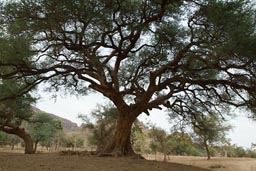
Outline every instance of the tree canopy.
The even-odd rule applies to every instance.
[[[29,154],[34,152],[33,151],[33,141],[30,136],[27,132],[24,127],[24,121],[29,121],[29,120],[32,115],[31,104],[36,101],[35,100],[31,95],[27,93],[17,97],[0,101],[0,131],[2,131],[9,134],[13,134],[23,139],[25,143],[25,153]],[[22,85],[22,83],[21,82],[17,82],[13,80],[2,80],[0,84],[0,97],[8,96],[16,93]]]
[[[35,113],[30,119],[28,126],[29,133],[33,139],[35,144],[34,148],[34,152],[36,152],[38,143],[49,145],[57,133],[62,130],[62,126],[60,121],[53,119],[49,114],[43,113]]]
[[[213,145],[214,143],[218,144],[224,144],[228,142],[227,137],[226,138],[227,133],[231,128],[231,126],[226,124],[222,118],[218,118],[218,116],[214,115],[210,115],[206,116],[203,116],[196,120],[198,121],[193,125],[193,128],[197,142],[205,147],[207,154],[207,159],[210,160],[211,154],[210,155],[209,145]]]
[[[92,134],[88,136],[88,141],[90,145],[95,145],[97,148],[96,152],[102,149],[109,140],[109,139],[114,133],[114,129],[116,125],[116,120],[117,112],[116,108],[112,105],[97,105],[96,109],[91,112],[90,115],[79,115],[79,119],[80,117],[85,123],[84,127],[90,129],[92,133]]]
[[[2,3],[1,8],[0,67],[4,69],[0,73],[0,77],[7,79],[25,80],[26,84],[17,94],[25,93],[38,84],[47,81],[51,88],[58,90],[63,87],[79,94],[86,94],[90,90],[97,91],[111,100],[115,105],[118,111],[118,121],[114,138],[111,144],[104,151],[114,153],[118,155],[129,155],[133,154],[130,143],[130,132],[132,124],[141,113],[149,114],[150,109],[166,107],[172,111],[184,114],[197,112],[196,108],[187,104],[198,104],[204,108],[213,108],[218,109],[224,105],[245,106],[255,110],[256,86],[256,63],[255,59],[256,50],[254,46],[256,41],[255,24],[255,10],[250,1],[244,0],[149,0],[85,0],[21,0]]]

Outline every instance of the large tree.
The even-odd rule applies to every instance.
[[[244,0],[139,0],[36,0],[20,0],[5,3],[1,5],[1,18],[2,40],[16,40],[10,46],[13,52],[4,54],[1,50],[0,59],[0,64],[2,68],[12,66],[11,70],[0,73],[0,77],[26,80],[27,85],[22,89],[18,95],[28,91],[33,87],[42,82],[47,81],[51,88],[58,90],[63,87],[82,95],[91,89],[102,94],[111,100],[115,105],[118,111],[116,130],[112,140],[105,147],[102,152],[117,155],[135,155],[130,142],[131,127],[136,118],[143,113],[149,114],[150,109],[166,107],[172,110],[185,113],[188,109],[186,104],[191,101],[204,105],[206,108],[223,104],[255,107],[256,79],[255,43],[256,39],[255,28],[255,17],[251,2]],[[17,42],[23,42],[23,50],[20,49]]]

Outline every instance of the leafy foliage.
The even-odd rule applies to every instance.
[[[117,110],[113,105],[109,104],[107,105],[97,105],[96,109],[91,112],[90,115],[79,115],[79,119],[80,118],[87,123],[83,126],[91,131],[91,133],[88,138],[88,141],[89,145],[93,145],[100,149],[105,145],[114,134],[118,113],[117,115]],[[132,144],[136,151],[141,152],[145,150],[146,151],[147,151],[144,144],[143,144],[146,139],[146,134],[145,136],[142,130],[138,121],[136,121],[133,125],[131,138]]]
[[[108,138],[112,136],[113,136],[117,118],[117,109],[110,105],[98,105],[96,109],[92,112],[91,113],[89,117],[87,116],[89,115],[82,115],[78,116],[84,121],[87,122],[87,125],[92,125],[91,129],[92,131],[91,137],[90,135],[89,137],[89,144],[94,145],[95,145],[99,148],[102,148],[109,140]]]
[[[196,156],[201,155],[200,151],[199,150],[195,145],[195,143],[192,139],[192,138],[188,133],[175,131],[168,136],[168,138],[170,142],[170,149],[169,153],[175,155],[191,155]]]
[[[17,145],[23,141],[18,137],[15,135],[11,135],[4,132],[0,132],[0,146],[11,146],[12,151],[13,150],[15,145]]]
[[[13,121],[13,122],[20,123],[24,120],[28,120],[31,116],[32,112],[30,106],[35,100],[36,99],[32,98],[30,94],[24,94],[23,96],[17,97],[13,99],[8,99],[0,102],[0,117],[1,123]],[[15,93],[19,88],[20,84],[16,82],[14,81],[16,80],[2,80],[2,82],[0,84],[0,96],[3,97],[7,95],[8,94],[9,95]]]
[[[204,116],[201,120],[197,122],[198,124],[199,125],[194,125],[194,132],[198,137],[198,142],[204,143],[202,142],[206,141],[211,144],[218,143],[224,143],[228,142],[226,138],[227,133],[231,128],[231,126],[225,124],[225,122],[219,118],[216,118],[216,114],[215,116]]]
[[[3,29],[2,41],[10,40],[6,53],[17,52],[21,55],[1,54],[1,66],[5,68],[8,64],[14,66],[11,70],[1,73],[2,77],[30,78],[27,83],[29,88],[45,80],[49,80],[52,86],[58,89],[62,86],[71,87],[78,91],[87,91],[88,86],[106,96],[116,104],[123,103],[116,106],[121,112],[121,106],[131,104],[142,107],[139,113],[163,105],[175,111],[191,100],[201,103],[207,108],[209,101],[203,100],[210,96],[217,104],[224,103],[240,106],[250,102],[248,98],[242,97],[239,93],[254,92],[255,75],[253,71],[255,67],[255,31],[254,11],[249,2],[240,0],[228,1],[218,1],[214,0],[204,1],[127,1],[119,2],[102,0],[98,1],[53,1],[40,0],[36,1],[25,0],[6,3],[1,10]],[[15,58],[15,63],[11,62],[11,57]],[[170,99],[171,106],[165,102]],[[255,99],[254,94],[250,99]],[[229,98],[223,98],[223,94]],[[32,55],[32,51],[37,55]],[[132,98],[136,101],[128,100]]]
[[[60,121],[56,120],[55,120],[48,115],[49,114],[41,113],[37,113],[33,115],[28,124],[28,126],[29,132],[36,144],[40,142],[43,146],[49,147],[54,139],[56,134],[63,129],[62,128]]]
[[[64,139],[63,138],[62,146],[65,147],[72,148],[72,150],[76,150],[76,148],[79,148],[84,147],[84,140],[81,138],[75,135],[71,135],[70,137],[70,135],[66,135]]]
[[[175,131],[170,134],[168,134],[163,130],[162,129],[153,127],[150,132],[149,137],[151,138],[151,142],[150,146],[153,152],[159,152],[164,154],[165,156],[165,161],[166,159],[166,155],[191,155],[196,156],[201,155],[199,148],[198,150],[197,148],[192,140],[191,136],[189,134],[182,132]]]
[[[144,129],[143,125],[140,125],[139,122],[135,122],[135,126],[132,129],[131,138],[131,142],[133,147],[136,152],[143,153],[148,153],[150,152],[150,148],[148,142],[148,135],[145,131],[145,127]]]
[[[32,154],[33,152],[33,141],[24,128],[24,121],[28,121],[32,115],[31,104],[36,100],[28,93],[20,95],[15,94],[19,89],[21,87],[25,84],[24,83],[11,79],[13,80],[7,79],[2,79],[0,83],[0,97],[12,96],[12,98],[11,99],[7,99],[0,101],[0,130],[6,133],[16,135],[14,136],[18,136],[11,139],[13,139],[12,144],[12,148],[14,148],[14,145],[19,142],[17,137],[22,138],[25,144],[25,153],[28,154]],[[1,69],[0,67],[0,73],[2,70]]]
[[[150,145],[153,150],[161,152],[166,154],[169,151],[167,151],[169,143],[168,141],[168,137],[165,131],[158,128],[153,127],[152,132],[151,130],[150,136],[152,139],[151,145]]]

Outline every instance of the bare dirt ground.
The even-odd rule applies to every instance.
[[[121,158],[95,157],[89,156],[67,155],[61,155],[58,153],[45,153],[41,154],[25,155],[16,150],[16,153],[4,152],[0,152],[0,171],[211,171],[256,171],[256,159],[244,158],[212,158],[209,162],[203,157],[173,156],[169,156],[168,162],[153,161],[151,160],[156,160],[154,156],[147,155],[145,156],[148,160]],[[162,160],[160,156],[157,160]]]
[[[206,157],[198,157],[180,156],[171,156],[168,161],[171,162],[175,163],[179,163],[187,165],[196,166],[203,168],[207,168],[216,171],[256,171],[256,159],[246,158],[212,158],[210,161],[206,160]],[[147,158],[150,159],[150,158],[151,157]]]
[[[207,171],[207,169],[196,168],[196,167],[172,163],[168,163],[152,161],[138,159],[118,158],[95,157],[71,155],[61,155],[57,153],[48,153],[40,154],[26,155],[19,153],[14,153],[0,152],[0,171]]]

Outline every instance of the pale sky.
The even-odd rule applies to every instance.
[[[108,101],[102,95],[98,94],[92,94],[85,96],[81,97],[67,96],[57,97],[57,99],[52,99],[50,94],[40,91],[41,98],[38,102],[36,106],[40,109],[47,112],[52,113],[59,116],[71,120],[79,125],[83,122],[77,118],[77,114],[87,114],[94,109],[95,109],[97,104],[103,104]],[[256,143],[256,136],[255,132],[256,128],[256,122],[248,119],[245,113],[237,113],[238,117],[235,119],[233,119],[229,122],[233,125],[233,129],[230,132],[228,136],[231,140],[231,143],[248,148],[250,149],[251,143]],[[167,120],[167,115],[161,111],[157,110],[153,110],[150,116],[143,114],[138,118],[144,122],[149,122],[154,124],[168,131],[171,129],[171,124]]]

